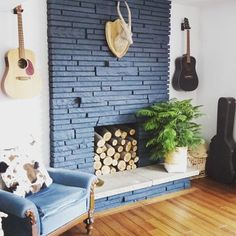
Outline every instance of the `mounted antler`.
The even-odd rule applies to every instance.
[[[125,4],[128,12],[128,25],[125,21],[121,13],[120,8],[120,1],[118,1],[117,6],[117,12],[119,17],[120,18],[113,22],[107,22],[106,27],[106,37],[108,45],[112,52],[119,58],[123,57],[126,53],[127,52],[130,45],[133,44],[132,35],[131,28],[132,30],[131,19],[131,12],[127,2],[125,0]]]
[[[127,8],[128,14],[128,25],[125,21],[120,11],[120,1],[118,1],[117,7],[117,11],[122,24],[122,27],[125,33],[125,36],[127,40],[130,43],[128,44],[133,44],[132,36],[131,27],[131,12],[129,7],[126,1],[125,2]]]

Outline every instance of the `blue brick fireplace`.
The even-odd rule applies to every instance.
[[[150,164],[145,146],[145,137],[135,113],[138,109],[148,106],[154,102],[168,99],[169,69],[169,43],[171,2],[167,0],[128,0],[132,15],[132,28],[134,44],[130,47],[126,56],[121,59],[115,58],[109,50],[106,42],[104,29],[106,22],[117,19],[116,5],[118,1],[110,0],[48,0],[48,35],[50,90],[50,106],[51,156],[50,165],[55,168],[59,167],[80,170],[93,173],[94,139],[94,128],[98,126],[135,123],[138,127],[138,134],[139,166]],[[126,8],[122,5],[121,9],[123,16],[127,18]]]
[[[48,35],[50,80],[51,152],[51,166],[83,170],[93,172],[94,132],[94,127],[106,125],[137,123],[135,113],[138,109],[149,105],[156,101],[168,99],[169,40],[170,22],[170,2],[165,0],[128,0],[132,13],[132,27],[134,44],[130,48],[126,56],[119,60],[115,58],[109,50],[105,38],[105,22],[117,19],[116,1],[110,0],[48,0]],[[145,137],[140,128],[139,133],[139,154],[140,160],[139,165],[143,166],[149,163],[144,145]],[[127,18],[126,10],[122,3],[121,13]]]

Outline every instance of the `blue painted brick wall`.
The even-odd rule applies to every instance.
[[[103,198],[95,200],[95,207],[96,211],[101,211],[106,209],[120,206],[124,205],[141,200],[143,200],[154,197],[166,194],[184,189],[190,188],[191,187],[191,183],[188,177],[187,179],[182,179],[177,181],[173,181],[166,183],[136,190]]]
[[[51,166],[82,170],[92,172],[93,144],[94,127],[113,124],[136,123],[137,119],[135,113],[138,109],[158,101],[168,99],[169,42],[170,22],[170,0],[128,0],[132,13],[132,28],[134,44],[130,48],[125,57],[118,59],[112,55],[106,43],[104,30],[106,21],[117,19],[116,0],[48,0],[48,34],[50,86]],[[139,136],[139,153],[141,166],[149,164],[148,155],[144,146],[145,136],[140,129]],[[127,12],[122,2],[121,12],[127,20]]]

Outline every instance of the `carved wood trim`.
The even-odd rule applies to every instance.
[[[31,210],[27,210],[25,213],[26,218],[28,218],[31,224],[32,232],[32,236],[37,236],[39,235],[38,232],[36,218],[36,217],[33,211],[34,210],[29,209]]]
[[[91,185],[90,192],[90,202],[89,211],[90,211],[94,212],[95,202],[94,193],[95,187],[98,182],[97,178]]]
[[[94,210],[95,204],[94,191],[95,187],[98,182],[98,180],[96,180],[91,184],[90,193],[90,204],[89,206],[88,217],[84,222],[86,225],[87,234],[90,235],[91,235],[91,232],[93,228],[94,218]]]

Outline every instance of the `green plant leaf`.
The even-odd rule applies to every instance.
[[[167,153],[176,149],[176,147],[181,147],[185,146],[192,147],[199,145],[202,141],[200,133],[201,129],[201,125],[195,122],[197,118],[203,115],[200,110],[202,106],[193,106],[190,99],[179,101],[176,99],[172,99],[168,101],[156,103],[149,107],[141,109],[137,112],[137,116],[144,118],[143,126],[149,137],[146,144],[146,147],[150,148],[151,154],[151,158],[156,160],[163,157]]]

